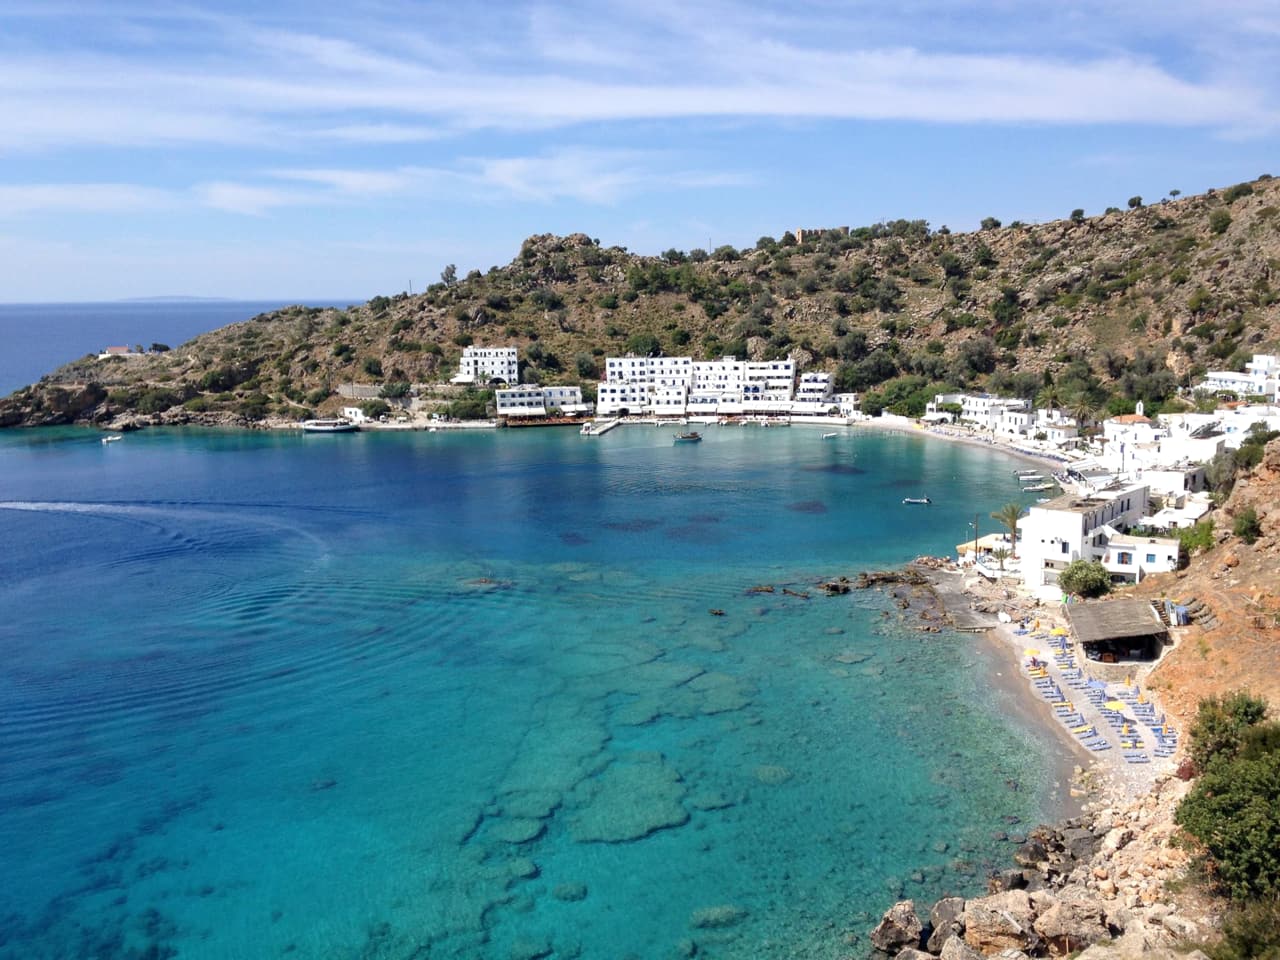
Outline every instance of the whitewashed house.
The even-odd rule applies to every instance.
[[[1178,568],[1180,549],[1180,542],[1174,538],[1139,537],[1120,534],[1109,537],[1100,559],[1103,565],[1111,575],[1112,581],[1122,583],[1138,583],[1147,576],[1154,573],[1172,572]]]
[[[1116,484],[1110,488],[1085,495],[1067,494],[1031,507],[1019,523],[1019,541],[1017,547],[1026,586],[1042,595],[1052,594],[1056,589],[1057,576],[1070,562],[1080,559],[1102,559],[1111,537],[1123,534],[1129,527],[1137,525],[1149,510],[1149,488],[1144,484]]]
[[[1280,356],[1263,354],[1254,354],[1251,361],[1246,362],[1244,372],[1226,371],[1209,371],[1197,388],[1216,393],[1231,393],[1240,397],[1251,396],[1263,396],[1270,402],[1280,402]]]

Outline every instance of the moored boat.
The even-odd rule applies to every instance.
[[[101,444],[108,444],[123,440],[123,435],[117,434],[101,437]]]
[[[927,505],[931,504],[931,499],[928,497],[921,497],[917,498],[907,497],[902,500],[903,505]]]
[[[358,426],[353,422],[345,418],[320,418],[301,421],[301,425],[303,432],[314,433],[337,433],[354,432],[358,430]]]
[[[694,443],[702,441],[702,436],[696,431],[692,431],[685,433],[679,433],[674,435],[674,443]]]

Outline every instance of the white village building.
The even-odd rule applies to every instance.
[[[1106,560],[1110,539],[1123,535],[1149,512],[1149,488],[1144,484],[1116,484],[1109,489],[1096,491],[1084,496],[1070,493],[1033,506],[1019,522],[1019,537],[1017,547],[1026,586],[1040,596],[1058,595],[1057,576],[1070,562],[1081,559],[1101,560],[1115,578],[1134,573],[1139,577],[1155,571],[1164,560],[1149,569],[1134,570],[1127,566]]]
[[[550,386],[527,385],[519,387],[498,389],[494,391],[497,417],[545,417],[549,415],[575,415],[589,412],[590,406],[584,403],[580,386]]]
[[[451,379],[452,384],[488,384],[498,382],[509,384],[519,384],[519,373],[517,347],[481,347],[467,346],[460,360],[458,374]]]
[[[1243,373],[1231,371],[1209,371],[1196,389],[1219,393],[1232,393],[1239,397],[1252,396],[1263,396],[1270,402],[1280,402],[1280,356],[1254,353],[1252,360],[1247,362]]]

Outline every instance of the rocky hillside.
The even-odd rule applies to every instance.
[[[911,901],[901,901],[888,911],[869,937],[878,954],[903,960],[979,960],[986,955],[1021,960],[1039,957],[1078,957],[1082,960],[1119,960],[1188,957],[1192,942],[1213,938],[1217,906],[1180,881],[1189,858],[1176,839],[1173,811],[1189,785],[1176,779],[1162,778],[1149,796],[1121,803],[1102,801],[1060,827],[1038,827],[1013,856],[1017,866],[991,877],[988,896],[966,899],[949,896],[926,911]]]
[[[1138,589],[1141,596],[1171,596],[1181,601],[1200,600],[1212,614],[1209,627],[1195,626],[1187,628],[1152,676],[1148,684],[1160,690],[1162,702],[1179,715],[1185,728],[1200,697],[1244,688],[1274,704],[1280,702],[1280,675],[1275,668],[1280,659],[1280,438],[1267,443],[1261,462],[1250,470],[1242,472],[1222,509],[1214,512],[1214,542],[1209,550],[1192,558],[1187,570],[1146,580]],[[1259,522],[1255,540],[1234,533],[1237,520],[1251,510]]]
[[[531,237],[511,264],[459,277],[451,270],[424,294],[381,297],[345,310],[292,307],[211,332],[160,356],[75,361],[0,402],[0,426],[109,421],[125,412],[148,417],[259,420],[333,409],[339,383],[414,384],[448,379],[465,344],[520,346],[526,381],[591,383],[600,376],[603,357],[627,352],[797,358],[803,366],[834,370],[843,389],[873,392],[870,401],[907,414],[919,410],[929,392],[948,385],[1043,397],[1087,410],[1126,409],[1138,398],[1155,410],[1201,369],[1239,366],[1250,353],[1280,347],[1280,183],[1267,177],[1202,195],[1036,225],[987,221],[980,231],[960,235],[913,220],[761,238],[755,246],[637,256],[582,235]]]

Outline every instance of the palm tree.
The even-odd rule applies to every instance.
[[[1063,399],[1061,393],[1056,385],[1052,384],[1048,384],[1041,389],[1038,394],[1035,402],[1039,407],[1050,411],[1060,409],[1063,405]]]
[[[1009,550],[1003,547],[999,547],[992,551],[992,556],[999,562],[999,569],[1002,573],[1004,570],[1004,561],[1011,555]]]
[[[1010,502],[998,510],[990,514],[990,517],[1004,525],[1009,529],[1011,537],[1011,555],[1016,557],[1017,534],[1017,524],[1024,511],[1021,505],[1015,502]]]
[[[1080,433],[1083,434],[1086,424],[1091,421],[1096,413],[1096,409],[1085,391],[1081,391],[1078,395],[1071,400],[1070,414],[1076,420]]]

